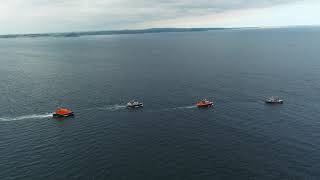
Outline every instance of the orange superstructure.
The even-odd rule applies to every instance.
[[[53,114],[54,117],[67,117],[72,116],[74,115],[72,111],[66,108],[58,108]]]

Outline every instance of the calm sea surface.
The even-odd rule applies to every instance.
[[[172,180],[253,179],[320,179],[320,28],[228,30],[203,32],[169,33],[128,35],[86,36],[75,38],[32,38],[0,39],[0,180],[17,179],[83,179],[138,180],[149,179]],[[60,106],[70,107],[76,113],[75,117],[61,121],[52,119],[50,113]],[[211,109],[198,109],[193,106],[200,98],[207,98],[215,101],[215,107]],[[280,96],[286,101],[283,105],[270,106],[263,102],[264,97],[273,95]],[[123,106],[131,99],[136,99],[145,103],[144,109],[128,110]]]

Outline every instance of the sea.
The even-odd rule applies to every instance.
[[[229,29],[198,32],[174,32],[68,37],[44,37],[0,38],[0,180],[55,180],[66,179],[111,180],[221,180],[234,179],[238,180],[309,179],[320,179],[320,27],[293,27],[289,28],[269,28]],[[69,108],[75,112],[75,117],[60,119],[52,119],[52,112],[59,107]],[[198,109],[194,103],[204,98],[214,101],[213,108]],[[281,105],[266,105],[264,99],[269,96],[280,96],[285,102]],[[127,109],[125,104],[132,99],[145,103],[142,109]]]

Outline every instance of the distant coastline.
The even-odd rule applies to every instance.
[[[236,29],[240,29],[238,28],[151,28],[151,29],[131,30],[119,30],[99,31],[94,31],[74,32],[54,33],[47,33],[27,34],[18,34],[0,35],[0,38],[28,38],[47,37],[74,37],[100,35],[111,35],[132,34],[139,34],[154,33],[175,32],[191,32],[208,31],[215,30]]]
[[[281,26],[259,27],[245,27],[215,28],[151,28],[147,29],[129,30],[116,30],[94,31],[88,31],[70,32],[48,33],[41,33],[19,34],[8,34],[0,35],[0,39],[11,38],[32,38],[51,37],[55,38],[64,37],[73,37],[88,36],[109,35],[113,35],[134,34],[138,34],[159,33],[166,33],[173,32],[177,33],[182,32],[202,32],[206,31],[223,30],[235,30],[262,29],[270,29],[303,28],[320,28],[320,26],[312,25],[299,25],[295,26]]]

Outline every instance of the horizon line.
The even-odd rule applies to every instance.
[[[43,37],[53,35],[59,36],[66,35],[72,35],[76,36],[76,35],[80,36],[87,35],[102,35],[123,34],[136,34],[151,33],[172,32],[181,32],[202,31],[218,30],[237,29],[263,29],[284,28],[288,28],[309,27],[320,27],[320,25],[288,25],[286,26],[266,26],[238,27],[154,27],[138,29],[127,29],[105,30],[98,30],[76,31],[53,32],[29,33],[25,33],[5,34],[0,34],[0,38],[26,37],[30,36]],[[94,33],[102,33],[100,34],[92,34]]]

